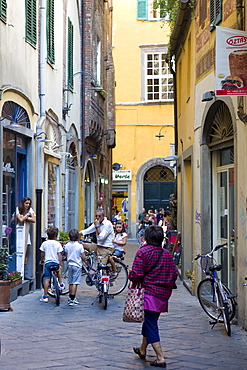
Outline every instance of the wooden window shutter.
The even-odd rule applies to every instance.
[[[213,30],[217,24],[218,25],[222,20],[222,0],[210,0],[210,30]]]
[[[147,0],[137,0],[137,19],[140,20],[147,20]]]
[[[0,3],[0,19],[5,22],[7,21],[7,4],[6,0],[1,0]]]
[[[26,4],[25,2],[26,8],[26,40],[32,44],[32,45],[36,46],[37,40],[37,0],[26,0]]]
[[[47,58],[49,62],[49,63],[54,64],[55,62],[55,57],[54,30],[54,0],[47,0]]]
[[[68,84],[69,88],[73,89],[73,25],[69,17],[68,20]]]

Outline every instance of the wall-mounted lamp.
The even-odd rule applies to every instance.
[[[107,178],[101,177],[100,180],[101,184],[103,184],[107,185],[109,181],[108,180]]]
[[[159,138],[159,140],[163,137],[165,136],[161,134],[162,129],[165,127],[175,127],[173,125],[169,124],[162,126],[159,131],[158,135],[156,135],[154,136]]]
[[[14,122],[12,117],[10,116],[6,116],[4,117],[0,117],[0,121],[3,121],[5,119],[11,119],[10,123],[9,124],[4,126],[6,128],[19,128],[22,126],[20,125],[16,122]]]
[[[39,142],[43,142],[47,143],[52,142],[52,141],[48,139],[46,132],[41,132],[38,134],[35,133],[34,136]],[[44,139],[42,139],[42,134],[44,134]]]
[[[213,100],[214,97],[215,99],[215,92],[213,91],[208,91],[204,93],[203,92],[202,98],[202,102],[205,102]]]
[[[165,156],[164,160],[169,161],[178,161],[180,157],[176,155],[171,155],[166,157]]]

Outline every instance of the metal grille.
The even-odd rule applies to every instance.
[[[164,166],[157,166],[153,167],[146,172],[144,176],[144,181],[149,182],[159,182],[174,181],[174,175],[172,171],[168,168]]]

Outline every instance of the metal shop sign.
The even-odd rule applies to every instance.
[[[243,96],[247,95],[247,32],[234,29],[231,29],[217,26],[216,29],[216,96]]]
[[[132,170],[122,170],[114,171],[113,169],[112,173],[112,177],[113,181],[118,180],[131,180],[132,178]]]

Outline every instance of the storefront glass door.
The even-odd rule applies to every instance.
[[[214,240],[216,244],[220,244],[227,243],[226,248],[219,250],[217,258],[218,262],[222,264],[222,268],[221,277],[223,282],[234,292],[234,287],[235,267],[234,263],[235,253],[234,243],[235,239],[234,218],[234,173],[232,148],[221,150],[218,154],[218,163],[219,165],[216,170],[217,172],[217,202],[216,215],[213,215],[213,225],[217,224],[217,232],[213,227],[215,236]]]

